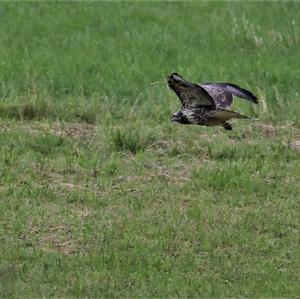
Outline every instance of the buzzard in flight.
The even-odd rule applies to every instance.
[[[227,109],[231,106],[233,99],[233,95],[234,95],[257,104],[259,100],[251,92],[234,84],[228,83],[201,83],[197,84],[191,83],[185,80],[177,73],[173,73],[168,78],[168,86],[174,91],[181,101],[181,110],[172,115],[171,120],[184,124],[196,124],[206,126],[221,126],[227,130],[232,130],[232,126],[227,121],[233,118],[251,118],[237,112]]]

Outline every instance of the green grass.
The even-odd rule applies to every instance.
[[[300,181],[299,61],[300,8],[297,2],[238,3],[204,2],[174,2],[4,3],[0,4],[0,98],[0,296],[4,298],[141,297],[297,297],[300,293],[299,207]],[[192,81],[222,81],[233,82],[251,90],[261,99],[258,108],[238,99],[234,105],[237,110],[256,117],[258,121],[235,121],[231,133],[223,129],[176,125],[169,121],[171,113],[179,109],[179,101],[166,85],[166,76],[175,71]]]

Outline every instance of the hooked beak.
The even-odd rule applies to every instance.
[[[168,83],[172,83],[170,84],[174,83],[181,84],[185,83],[185,81],[179,74],[175,73],[171,74],[167,79]]]
[[[175,121],[176,122],[180,120],[180,111],[179,113],[177,112],[178,113],[173,113],[170,118],[171,121]]]

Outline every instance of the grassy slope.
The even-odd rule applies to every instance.
[[[22,4],[0,3],[0,43],[1,120],[0,149],[1,153],[0,212],[0,289],[2,296],[15,297],[153,296],[226,296],[287,297],[299,294],[299,224],[299,153],[294,147],[300,138],[298,78],[300,69],[299,52],[299,4],[295,3],[130,3],[32,3]],[[231,133],[218,128],[187,127],[169,123],[169,115],[179,107],[178,99],[165,87],[165,77],[174,70],[194,81],[231,81],[250,89],[260,97],[261,103],[258,109],[240,101],[235,104],[239,110],[259,117],[260,121],[253,123],[239,121]]]

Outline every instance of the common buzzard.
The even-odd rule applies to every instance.
[[[221,126],[227,130],[232,130],[232,126],[227,121],[233,118],[250,119],[249,117],[228,109],[231,105],[233,100],[233,95],[234,95],[257,104],[259,99],[249,91],[231,83],[201,83],[197,84],[186,81],[178,73],[173,73],[167,79],[169,87],[174,91],[181,101],[181,110],[172,115],[171,120],[184,124],[196,124],[206,126]]]

